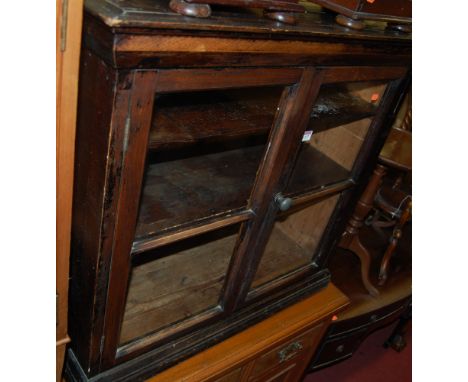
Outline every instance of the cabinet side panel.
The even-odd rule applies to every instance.
[[[78,120],[77,127],[74,193],[72,226],[70,298],[70,309],[69,313],[71,345],[83,368],[88,371],[91,361],[91,348],[96,346],[93,333],[96,322],[96,303],[98,273],[102,267],[100,263],[100,246],[103,220],[105,178],[115,83],[115,72],[87,50],[83,49],[80,72]]]

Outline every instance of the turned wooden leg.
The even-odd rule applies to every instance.
[[[379,274],[379,284],[380,286],[384,285],[387,279],[388,275],[388,268],[390,260],[396,248],[398,241],[401,237],[403,228],[406,223],[409,219],[411,214],[411,208],[412,204],[410,199],[406,204],[406,205],[394,229],[388,246],[382,259]]]
[[[186,16],[196,17],[203,18],[209,17],[211,14],[211,7],[207,4],[203,4],[189,3],[182,0],[171,0],[169,4],[170,7],[173,11]]]
[[[371,257],[369,252],[362,243],[358,235],[353,235],[351,241],[348,246],[348,249],[355,253],[359,257],[361,265],[361,278],[364,285],[367,290],[371,295],[375,297],[379,295],[379,291],[374,287],[369,278],[371,261]]]
[[[350,18],[341,14],[338,14],[335,19],[336,22],[341,25],[349,28],[357,30],[361,30],[364,28],[365,24],[360,20]]]
[[[404,337],[405,335],[412,317],[411,308],[411,303],[401,317],[397,325],[390,336],[384,344],[385,349],[386,348],[390,347],[398,352],[402,351],[406,346],[406,342]]]
[[[364,285],[372,296],[376,296],[380,293],[372,284],[369,277],[370,269],[371,257],[367,249],[364,247],[359,238],[359,232],[364,223],[366,218],[373,206],[373,201],[382,181],[382,179],[386,172],[385,166],[378,164],[374,170],[372,176],[356,206],[352,216],[348,222],[346,229],[341,238],[339,245],[342,248],[347,249],[355,253],[360,258],[361,264],[361,277]]]

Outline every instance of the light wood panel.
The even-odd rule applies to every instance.
[[[249,375],[253,361],[267,352],[282,344],[287,345],[291,340],[316,326],[321,325],[314,338],[309,338],[312,342],[310,349],[314,351],[318,342],[329,325],[332,315],[346,307],[349,301],[333,284],[329,284],[325,289],[253,326],[238,334],[151,378],[146,382],[173,382],[177,381],[192,382],[213,382],[225,375],[230,373],[239,368],[244,367],[241,381],[249,381]],[[294,371],[294,377],[299,378],[309,361],[308,357],[313,354],[309,353],[306,357],[297,360],[297,365]]]
[[[69,340],[67,332],[68,283],[72,197],[75,131],[78,83],[78,76],[83,6],[83,0],[56,0],[56,272],[57,316],[56,339],[57,343],[56,372],[57,381],[61,380],[65,347]]]

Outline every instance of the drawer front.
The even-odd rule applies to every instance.
[[[213,382],[236,382],[240,381],[241,378],[242,368],[239,368],[227,374],[212,381]]]
[[[347,336],[326,341],[315,358],[312,369],[320,368],[326,365],[351,356],[358,347],[366,335],[368,329],[362,329]]]
[[[362,328],[371,326],[375,324],[378,326],[384,322],[395,318],[402,314],[408,303],[409,299],[404,299],[380,309],[373,311],[357,317],[337,322],[331,325],[329,331],[329,336],[332,337],[340,336],[351,331]]]
[[[292,362],[282,367],[275,368],[266,374],[259,377],[253,379],[249,379],[249,382],[292,382],[290,377],[292,373],[294,373],[297,366],[297,362]]]
[[[254,365],[250,375],[252,379],[255,378],[263,373],[276,367],[287,363],[308,352],[318,342],[323,324],[321,324],[291,340],[284,343],[276,347],[254,361]]]

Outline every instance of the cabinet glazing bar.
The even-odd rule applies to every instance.
[[[232,261],[225,284],[222,304],[228,314],[242,304],[247,296],[248,290],[258,264],[276,215],[277,207],[274,201],[274,195],[284,187],[284,178],[285,167],[291,170],[297,149],[315,99],[318,94],[322,78],[321,73],[310,67],[304,69],[301,79],[297,84],[286,89],[281,99],[273,129],[270,135],[269,149],[260,168],[252,194],[251,207],[257,217],[247,224],[244,239],[237,248],[237,255]]]

